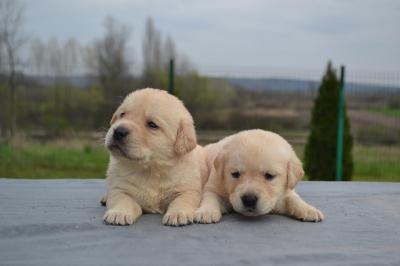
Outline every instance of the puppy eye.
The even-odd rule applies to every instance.
[[[240,176],[240,172],[238,171],[234,171],[236,172],[232,172],[231,174],[233,178],[239,178]]]
[[[274,179],[275,176],[271,174],[267,173],[264,174],[266,180],[270,180]]]
[[[120,113],[120,118],[123,118],[124,117],[126,113],[125,112],[121,112],[123,113]]]
[[[157,124],[152,121],[148,121],[150,122],[147,122],[147,126],[152,129],[158,129],[159,127]]]

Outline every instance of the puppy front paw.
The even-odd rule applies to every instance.
[[[316,208],[311,206],[310,206],[306,208],[305,208],[296,214],[296,217],[301,220],[307,222],[321,222],[324,218],[324,216],[322,212]]]
[[[130,225],[134,223],[140,215],[141,214],[136,215],[133,213],[128,212],[123,210],[115,209],[109,209],[111,210],[107,210],[103,218],[103,219],[106,224],[115,225]]]
[[[208,224],[213,223],[217,223],[221,220],[222,216],[221,212],[218,210],[210,210],[202,208],[200,208],[196,210],[194,216],[194,221],[197,223]]]
[[[193,223],[193,212],[187,211],[167,211],[162,220],[162,222],[164,225],[175,226],[180,226],[187,225]]]

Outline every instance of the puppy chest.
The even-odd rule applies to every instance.
[[[164,213],[165,211],[164,207],[162,203],[163,196],[161,188],[157,187],[140,186],[136,186],[132,188],[131,189],[130,194],[137,202],[142,208],[145,212],[150,213]]]

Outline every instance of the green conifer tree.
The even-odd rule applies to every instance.
[[[337,137],[338,121],[338,106],[340,85],[340,81],[337,79],[335,71],[329,61],[326,72],[319,88],[319,93],[314,102],[314,106],[312,111],[311,130],[305,149],[304,160],[305,171],[310,180],[335,180],[336,168]],[[350,129],[350,122],[348,118],[345,104],[344,109],[345,120],[343,146],[343,165],[342,180],[351,180],[353,171],[353,163],[352,154],[353,138]]]

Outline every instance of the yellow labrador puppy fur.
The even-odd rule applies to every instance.
[[[271,213],[286,215],[304,221],[320,222],[325,217],[319,210],[302,200],[294,190],[295,185],[304,175],[301,163],[289,143],[280,136],[271,132],[260,130],[249,130],[227,137],[219,142],[205,147],[207,154],[207,164],[210,169],[210,175],[205,187],[200,208],[195,211],[195,221],[199,223],[214,223],[220,221],[223,213],[233,210],[246,216],[256,216]]]
[[[175,226],[188,224],[193,222],[194,212],[199,206],[201,199],[201,192],[202,186],[208,174],[205,159],[205,153],[202,147],[197,145],[194,125],[192,117],[180,100],[164,91],[160,90],[147,88],[133,92],[127,96],[112,117],[111,125],[106,135],[105,144],[110,153],[110,159],[107,174],[107,194],[103,200],[107,207],[103,220],[107,223],[115,225],[128,225],[133,223],[144,213],[165,213],[162,220],[162,224]]]

